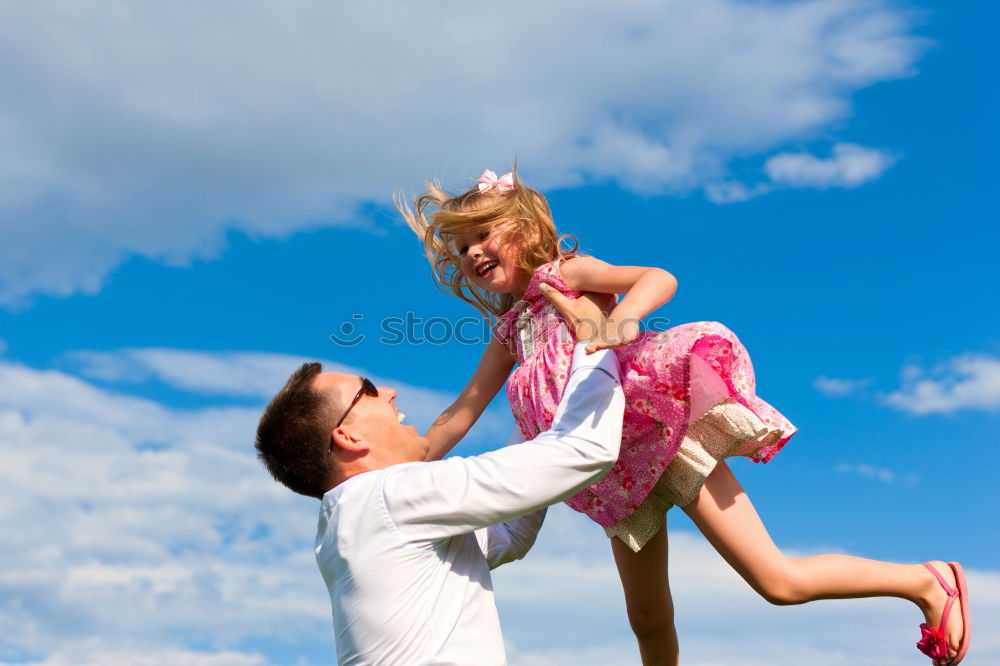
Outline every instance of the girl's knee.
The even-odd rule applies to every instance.
[[[627,604],[627,612],[630,625],[634,634],[640,639],[659,634],[663,632],[672,630],[674,623],[674,611],[672,603],[668,600],[655,600],[647,602],[633,602]]]

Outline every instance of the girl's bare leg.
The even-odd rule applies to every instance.
[[[837,554],[788,558],[776,547],[746,494],[728,466],[722,461],[709,477],[697,498],[683,509],[724,559],[760,594],[771,603],[781,605],[798,604],[820,599],[890,596],[906,599],[920,607],[929,626],[937,628],[947,596],[931,573],[921,565],[902,565]],[[948,622],[947,635],[954,656],[963,634],[962,617],[955,607]],[[943,562],[933,560],[932,564],[953,587],[956,581],[951,568]]]
[[[679,652],[676,630],[674,624],[674,610],[669,586],[667,564],[667,535],[665,525],[637,554],[617,538],[611,538],[613,552],[624,590],[629,621],[638,641],[643,666],[677,665]]]

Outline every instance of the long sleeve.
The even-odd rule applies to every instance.
[[[477,531],[481,547],[490,569],[494,569],[500,566],[523,558],[532,547],[542,526],[546,513],[546,507],[505,522]]]
[[[543,524],[547,509],[546,507],[528,513],[508,521],[477,530],[477,537],[490,569],[494,569],[504,564],[523,558],[532,547]],[[514,425],[507,446],[522,443],[523,439],[519,427]]]
[[[402,465],[389,469],[383,478],[381,492],[383,511],[406,540],[437,540],[505,522],[562,500],[598,480],[611,469],[619,453],[624,402],[616,356],[607,350],[586,356],[583,345],[576,346],[569,382],[550,429],[531,441],[472,457]]]

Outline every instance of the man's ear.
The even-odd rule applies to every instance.
[[[345,429],[341,426],[333,430],[331,434],[334,446],[339,449],[348,454],[358,455],[367,452],[368,446],[366,442],[355,433]]]

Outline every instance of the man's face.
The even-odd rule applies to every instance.
[[[359,399],[349,411],[349,415],[340,427],[361,439],[372,449],[375,459],[392,464],[425,460],[430,442],[418,433],[415,427],[403,423],[404,416],[395,406],[396,390],[379,386],[377,398],[363,393]],[[332,372],[326,372],[317,376],[314,382],[315,389],[330,396],[335,405],[334,420],[340,419],[348,409],[353,399],[362,387],[362,377]]]

